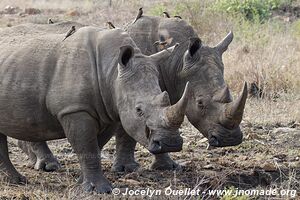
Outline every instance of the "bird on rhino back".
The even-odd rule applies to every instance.
[[[162,50],[158,46],[152,45],[158,42],[162,43],[172,38],[170,45],[178,42],[180,45],[168,60],[166,60],[159,64],[160,82],[160,87],[169,93],[171,104],[176,102],[183,90],[186,82],[190,82],[191,86],[191,94],[187,108],[186,115],[191,124],[197,128],[208,140],[210,146],[218,147],[238,145],[242,142],[242,133],[239,126],[242,119],[245,104],[247,97],[247,86],[245,82],[241,95],[233,102],[229,89],[224,81],[224,66],[222,60],[222,55],[228,48],[233,39],[233,33],[231,32],[215,46],[211,47],[203,45],[194,29],[184,20],[177,18],[167,18],[151,16],[143,16],[133,24],[129,24],[126,28],[126,30],[136,43],[139,48],[147,55]],[[132,155],[128,158],[133,158],[134,150],[136,142],[126,134],[120,135],[116,134],[117,151],[113,169],[117,171],[127,170],[131,170],[132,166],[136,167],[139,165],[132,159],[123,159],[124,155]],[[173,169],[179,166],[166,154],[156,155],[151,167],[155,169]]]
[[[187,82],[184,94],[176,104],[170,105],[168,93],[161,91],[158,82],[157,64],[163,60],[168,59],[175,47],[171,47],[164,51],[148,56],[143,55],[129,35],[120,29],[108,30],[103,30],[93,27],[80,28],[66,40],[62,42],[65,34],[48,33],[37,37],[28,37],[24,34],[7,37],[1,37],[2,33],[0,30],[0,58],[2,62],[0,68],[0,170],[12,183],[23,183],[27,181],[13,166],[8,155],[7,136],[36,143],[63,138],[67,138],[78,157],[82,175],[82,188],[86,191],[95,191],[99,193],[111,192],[112,187],[103,174],[99,164],[101,150],[98,146],[103,146],[114,133],[115,129],[120,127],[133,138],[154,154],[176,151],[180,151],[182,147],[182,141],[178,129],[183,120],[189,97],[189,86]]]
[[[152,45],[156,42],[163,42],[168,39],[172,38],[170,45],[180,42],[180,45],[172,55],[172,57],[159,64],[160,87],[169,93],[172,105],[178,100],[183,92],[186,81],[190,82],[192,92],[186,114],[188,120],[209,140],[209,145],[217,147],[237,145],[242,142],[242,133],[239,126],[242,119],[243,112],[247,96],[247,85],[245,84],[243,88],[242,94],[237,100],[233,101],[229,90],[224,80],[224,66],[222,60],[222,56],[233,39],[233,33],[231,32],[221,41],[216,46],[212,47],[203,45],[193,28],[184,20],[177,18],[167,18],[148,16],[142,16],[133,24],[129,24],[126,28],[126,30],[144,54],[149,55],[161,51],[158,46]],[[135,169],[139,166],[134,159],[135,140],[121,131],[116,131],[116,157],[112,168],[115,171],[131,171]],[[155,155],[151,168],[155,169],[175,169],[179,166],[166,154]]]

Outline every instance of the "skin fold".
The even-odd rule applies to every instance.
[[[128,34],[120,29],[110,30],[103,30],[93,27],[82,27],[62,42],[65,34],[49,33],[35,37],[28,37],[22,33],[5,36],[5,29],[1,34],[0,47],[0,82],[0,171],[13,183],[23,183],[27,181],[14,167],[8,157],[7,137],[33,142],[31,146],[33,153],[39,149],[49,154],[50,150],[46,148],[42,148],[46,141],[67,138],[78,157],[82,174],[82,189],[86,191],[95,191],[99,193],[111,192],[112,186],[104,176],[100,164],[101,148],[113,135],[115,130],[120,127],[150,151],[155,154],[160,153],[180,151],[182,147],[182,141],[178,129],[183,120],[189,96],[189,84],[186,85],[184,94],[176,104],[171,105],[167,92],[162,92],[158,83],[158,77],[157,64],[162,60],[168,59],[175,47],[171,47],[167,50],[148,56],[142,54]],[[39,161],[41,154],[35,154],[37,161]]]
[[[233,102],[233,100],[224,79],[224,66],[222,60],[222,55],[227,49],[233,38],[233,34],[230,33],[214,47],[205,46],[199,38],[193,28],[184,20],[177,18],[167,18],[147,16],[143,16],[133,24],[126,26],[126,30],[144,54],[148,55],[162,51],[159,47],[153,44],[158,41],[163,42],[167,40],[171,41],[170,46],[176,43],[181,43],[175,51],[173,55],[168,59],[163,61],[158,64],[159,78],[159,84],[161,89],[168,92],[172,104],[176,103],[180,98],[182,94],[186,83],[189,81],[192,86],[188,105],[185,113],[188,119],[208,140],[211,146],[217,147],[238,145],[242,140],[243,135],[240,129],[239,125],[242,118],[244,107],[247,96],[247,85],[244,86],[241,96]],[[133,171],[139,166],[134,157],[134,152],[136,141],[121,129],[115,132],[116,138],[116,157],[112,169],[115,171]],[[155,155],[151,168],[165,170],[175,169],[179,166],[170,158],[168,154]],[[48,31],[59,31],[63,29],[57,27],[66,27],[63,22],[52,26],[44,26],[39,30],[52,29]]]

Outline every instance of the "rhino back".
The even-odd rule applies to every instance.
[[[153,45],[155,41],[159,40],[158,34],[157,34],[159,23],[159,17],[151,16],[144,16],[138,20],[133,24],[129,24],[125,29],[127,31],[143,54],[148,55],[150,55],[157,52],[156,47]]]
[[[45,41],[43,39],[27,40],[25,38],[15,37],[10,37],[10,39],[5,39],[0,42],[0,114],[0,131],[6,134],[17,135],[22,135],[22,131],[32,131],[39,132],[51,130],[55,131],[59,127],[53,120],[51,113],[48,112],[46,108],[46,94],[49,87],[56,63],[55,53],[55,45]]]
[[[162,37],[164,39],[172,38],[172,43],[169,45],[172,45],[176,43],[180,43],[180,44],[188,42],[189,38],[193,37],[197,37],[197,34],[191,26],[184,20],[176,18],[160,18],[159,23],[158,33],[160,38]]]
[[[171,38],[171,42],[169,46],[175,45],[176,43],[180,43],[181,47],[184,44],[185,48],[188,43],[188,39],[191,37],[196,37],[197,35],[193,28],[184,20],[176,18],[165,18],[153,16],[144,16],[138,20],[133,24],[128,25],[126,28],[127,31],[134,41],[144,54],[148,55],[159,52],[161,50],[157,46],[153,46],[156,41],[164,41]]]
[[[83,27],[86,26],[86,25],[71,21],[67,21],[65,22],[61,22],[53,24],[44,24],[26,23],[11,27],[8,27],[0,29],[0,36],[1,38],[5,37],[26,36],[30,37],[43,35],[51,33],[61,34],[65,34],[69,31],[72,26],[75,26],[77,30],[78,29]]]
[[[32,39],[25,37],[19,36],[3,39],[0,44],[0,131],[9,136],[19,139],[34,141],[55,139],[64,137],[62,130],[57,118],[64,113],[73,112],[80,110],[89,112],[96,117],[99,111],[101,120],[105,123],[112,119],[105,114],[115,108],[107,108],[103,100],[107,94],[101,94],[101,90],[106,91],[110,89],[108,81],[114,78],[106,76],[110,73],[115,74],[116,64],[112,64],[111,58],[114,57],[115,48],[96,48],[97,43],[108,40],[113,34],[103,33],[99,29],[87,28],[80,30],[63,42],[62,41],[64,34],[48,34]],[[103,52],[111,56],[103,60]],[[108,64],[105,67],[102,63]]]

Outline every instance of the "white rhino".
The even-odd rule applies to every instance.
[[[113,30],[103,30],[93,27],[83,27],[62,42],[65,34],[47,33],[40,36],[14,33],[5,36],[5,29],[0,40],[0,170],[14,183],[26,182],[25,178],[17,172],[9,159],[7,141],[7,136],[21,140],[44,143],[44,141],[58,139],[66,137],[79,158],[82,174],[82,187],[88,191],[94,190],[99,193],[110,192],[111,186],[102,173],[100,162],[100,146],[104,145],[113,134],[116,128],[122,127],[128,134],[147,148],[154,154],[182,150],[182,141],[178,129],[183,120],[189,92],[188,83],[184,94],[177,104],[171,106],[167,92],[162,92],[158,83],[157,63],[169,57],[174,47],[150,56],[143,55],[128,34],[119,29]]]

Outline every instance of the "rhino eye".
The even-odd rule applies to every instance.
[[[137,115],[140,117],[144,115],[144,114],[141,107],[140,106],[136,106],[136,109],[135,107]]]
[[[203,100],[199,99],[201,100],[197,100],[197,104],[199,108],[203,109],[204,108],[204,104]]]

